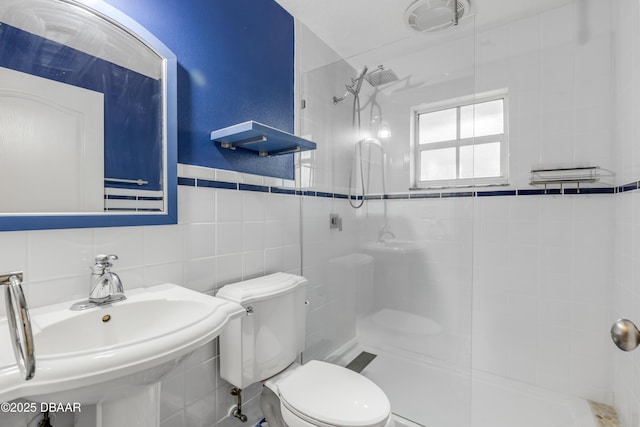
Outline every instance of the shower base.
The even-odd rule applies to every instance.
[[[542,427],[598,427],[586,400],[550,391],[489,374],[463,372],[428,361],[416,360],[370,348],[359,348],[357,352],[351,351],[352,358],[363,350],[376,356],[360,372],[379,385],[389,397],[392,410],[396,417],[396,426],[401,427]]]

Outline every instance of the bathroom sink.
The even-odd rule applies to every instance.
[[[37,308],[30,310],[35,349],[36,373],[32,380],[26,382],[20,377],[11,348],[6,318],[0,318],[0,392],[0,403],[21,397],[38,402],[75,402],[90,404],[125,397],[129,391],[157,382],[179,362],[181,358],[219,335],[222,329],[228,321],[246,312],[240,305],[171,284],[164,284],[151,287],[134,289],[126,292],[127,299],[110,305],[78,311],[69,310],[73,301]]]

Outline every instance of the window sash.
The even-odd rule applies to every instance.
[[[457,187],[492,185],[502,185],[508,183],[507,116],[507,99],[504,93],[497,96],[482,98],[477,97],[472,101],[446,105],[442,104],[430,109],[414,109],[414,118],[415,132],[413,143],[415,147],[413,156],[414,180],[416,187],[425,189],[430,188]],[[503,133],[478,137],[460,138],[461,132],[461,108],[497,100],[503,100],[502,107]],[[460,158],[460,147],[477,146],[489,143],[500,143],[500,176],[486,177],[460,178],[461,163]],[[456,108],[456,135],[458,139],[420,144],[420,134],[419,115]],[[456,178],[452,179],[426,180],[421,180],[421,156],[423,152],[447,148],[455,148],[456,156],[455,164]]]

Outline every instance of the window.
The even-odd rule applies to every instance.
[[[476,98],[472,101],[446,105],[435,108],[413,109],[414,138],[414,164],[413,174],[415,183],[418,188],[506,184],[508,177],[507,157],[508,145],[506,118],[506,94],[491,97]]]

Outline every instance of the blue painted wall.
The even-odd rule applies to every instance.
[[[293,154],[261,159],[253,153],[221,149],[208,139],[211,131],[249,120],[253,120],[293,133],[294,121],[294,19],[273,0],[105,0],[110,4],[127,14],[149,30],[176,54],[179,66],[178,89],[178,161],[182,163],[292,179],[294,175]]]

